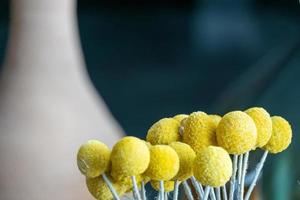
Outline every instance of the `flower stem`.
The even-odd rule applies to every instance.
[[[247,171],[248,166],[249,152],[247,152],[244,154],[243,161],[242,176],[241,182],[240,193],[240,200],[243,200],[244,198],[244,189],[245,179]]]
[[[162,181],[159,181],[160,189],[160,200],[164,200],[164,181],[160,180]]]
[[[263,167],[263,166],[268,154],[268,151],[266,150],[263,155],[260,161],[257,165],[255,169],[255,173],[254,178],[245,196],[245,200],[249,200],[249,199],[254,188],[257,182],[259,176]]]
[[[177,200],[178,198],[178,191],[180,183],[177,179],[175,182],[173,196],[173,200]]]
[[[133,186],[133,192],[135,199],[140,200],[141,200],[141,198],[138,188],[135,176],[131,176],[131,178]]]
[[[106,184],[111,192],[114,198],[114,200],[120,200],[119,196],[118,195],[113,186],[108,178],[105,174],[104,172],[102,175],[102,177],[103,179]]]
[[[183,184],[184,190],[188,200],[194,200],[192,193],[189,186],[185,180],[182,184]]]
[[[190,179],[193,185],[196,190],[197,193],[199,197],[200,198],[202,199],[204,195],[204,191],[202,186],[201,183],[198,182],[194,176],[193,175]]]
[[[234,155],[233,158],[233,174],[230,181],[230,187],[229,200],[233,200],[234,198],[235,183],[236,181],[237,167],[238,155]]]

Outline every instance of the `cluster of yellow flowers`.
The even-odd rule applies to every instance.
[[[91,140],[81,146],[77,155],[77,162],[79,169],[86,177],[87,186],[91,194],[98,200],[105,200],[116,199],[106,181],[109,181],[117,194],[121,196],[130,191],[135,189],[135,184],[143,190],[144,185],[149,182],[154,189],[158,191],[163,187],[165,192],[175,191],[180,183],[185,183],[187,179],[197,180],[195,187],[200,186],[199,194],[203,199],[208,198],[202,189],[202,185],[217,188],[223,186],[226,191],[225,184],[231,179],[235,178],[236,168],[229,155],[242,155],[257,148],[261,148],[270,153],[278,153],[286,149],[291,142],[292,134],[291,126],[284,118],[277,116],[270,117],[269,113],[263,108],[254,107],[244,111],[235,111],[227,113],[222,117],[218,115],[209,115],[203,112],[194,112],[189,115],[182,114],[169,118],[163,118],[152,125],[148,131],[146,141],[135,137],[127,136],[118,141],[111,150],[106,145],[99,141],[95,140]],[[141,197],[138,190],[134,192],[135,199],[145,199]]]

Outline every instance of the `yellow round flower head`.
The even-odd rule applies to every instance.
[[[166,180],[171,180],[177,173],[179,169],[179,158],[175,150],[169,146],[165,145],[155,145],[150,148],[150,162],[148,168],[145,173],[145,176],[149,177],[152,180],[157,180],[157,181],[161,180],[168,181]]]
[[[92,194],[92,196],[98,200],[113,200],[113,196],[112,196],[111,192],[101,176],[94,178],[87,178],[86,180],[86,184],[90,193]],[[126,188],[119,184],[115,183],[111,181],[114,188],[119,195],[120,196],[122,196],[125,192],[125,190]]]
[[[222,148],[221,147],[209,146],[198,153],[193,166],[194,174],[195,178],[204,185],[207,186],[217,187],[222,186],[229,180],[232,174],[232,163],[229,154]]]
[[[197,154],[201,149],[202,149],[211,145],[217,145],[215,131],[215,126],[213,120],[206,113],[202,112],[195,112],[191,114],[190,114],[188,118],[185,121],[183,131],[183,142],[184,142],[190,145]]]
[[[141,175],[142,180],[145,184],[151,181],[151,178],[147,176],[144,174]]]
[[[164,188],[165,192],[170,192],[174,190],[174,188],[175,182],[173,181],[164,181]],[[159,191],[160,189],[160,183],[161,182],[152,180],[150,183],[153,189],[156,189],[154,190]]]
[[[111,161],[112,167],[111,174],[114,179],[118,179],[129,176],[133,176],[141,174],[146,170],[149,164],[150,160],[150,152],[147,144],[143,141],[135,137],[129,136],[125,137],[115,144],[111,153]]]
[[[231,154],[242,154],[254,148],[256,143],[257,136],[257,132],[255,124],[251,117],[245,113],[240,111],[234,111],[226,114],[222,119],[219,124],[217,128],[217,140],[219,145],[225,149]]]
[[[212,120],[214,124],[214,125],[216,129],[218,125],[222,118],[221,116],[217,115],[209,115],[209,116]]]
[[[188,145],[184,143],[180,142],[174,142],[169,145],[177,152],[179,158],[180,164],[179,170],[177,174],[173,179],[174,180],[176,180],[183,181],[189,178],[193,175],[193,165],[196,155],[193,149]]]
[[[93,178],[98,176],[103,173],[108,169],[110,160],[110,149],[103,143],[99,141],[95,140],[89,140],[87,143],[82,145],[79,150],[77,154],[77,163],[78,167],[82,174],[83,174],[87,177]]]
[[[180,124],[176,119],[170,118],[164,118],[160,120],[152,125],[148,131],[146,138],[146,140],[152,144],[152,145],[161,144],[168,144],[174,141],[176,141],[180,140],[181,135],[180,137],[179,130]]]
[[[273,116],[272,118],[271,116],[272,122],[272,135],[270,139],[266,145],[263,148],[274,154],[281,152],[287,148],[291,142],[292,138],[292,130],[290,125],[288,121],[283,118],[279,116]]]
[[[173,117],[173,119],[177,120],[180,124],[182,121],[183,120],[187,118],[189,116],[186,114],[179,114]]]
[[[272,122],[271,118],[269,114],[265,109],[258,107],[254,107],[245,111],[253,120],[256,126],[257,130],[257,136],[256,147],[260,147],[260,148],[267,144],[272,134]]]
[[[131,177],[129,176],[125,177],[124,177],[120,179],[115,180],[115,184],[117,184],[123,187],[124,188],[126,193],[132,191],[133,186]],[[142,176],[140,175],[136,175],[138,176],[135,176],[138,187],[140,188],[141,184],[142,181],[144,180]]]
[[[179,133],[182,137],[183,131],[184,128],[183,127],[186,120],[188,116],[189,115],[183,114],[179,114],[173,117],[173,119],[175,119],[180,123],[179,132]]]

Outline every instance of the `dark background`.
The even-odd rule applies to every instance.
[[[231,110],[242,110],[252,106],[263,106],[273,115],[282,115],[291,122],[294,132],[293,144],[286,152],[268,158],[262,186],[265,198],[275,200],[300,199],[300,186],[297,182],[300,177],[298,154],[299,150],[299,137],[297,133],[299,129],[300,90],[300,6],[297,0],[290,1],[286,0],[275,1],[267,0],[259,1],[249,0],[245,1],[215,0],[194,1],[190,0],[175,1],[167,0],[136,0],[112,1],[80,0],[78,4],[78,16],[81,39],[89,74],[94,84],[119,122],[128,134],[144,137],[150,125],[160,118],[200,110],[210,113],[223,114]],[[2,63],[8,35],[9,8],[8,1],[0,1],[0,63]],[[256,155],[251,155],[253,164],[260,157],[261,151]]]

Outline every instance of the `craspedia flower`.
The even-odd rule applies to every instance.
[[[180,142],[174,142],[169,145],[169,146],[173,148],[176,152],[177,153],[179,158],[180,164],[179,170],[177,174],[173,179],[174,180],[184,181],[185,180],[189,178],[193,175],[193,165],[196,155],[193,149],[187,144]]]
[[[187,118],[189,116],[186,114],[179,114],[173,117],[173,119],[177,120],[180,124],[182,121],[183,120]]]
[[[222,117],[218,115],[214,115],[212,114],[208,116],[212,119],[212,120],[214,124],[214,125],[216,129],[218,125],[222,118]]]
[[[78,167],[82,174],[83,174],[87,177],[93,178],[98,176],[103,173],[108,169],[110,157],[110,149],[103,143],[99,141],[95,140],[89,140],[87,143],[82,145],[79,150],[77,154],[77,163]]]
[[[146,138],[146,140],[152,144],[152,145],[161,144],[168,144],[174,141],[179,141],[181,136],[180,137],[179,130],[180,124],[176,119],[170,118],[164,118],[160,120],[152,125],[148,131]]]
[[[257,136],[256,147],[260,147],[260,148],[267,144],[271,136],[272,132],[272,122],[271,118],[269,114],[265,109],[258,107],[254,107],[245,111],[253,120],[256,126],[257,130]]]
[[[133,185],[132,180],[130,176],[126,176],[128,177],[124,177],[117,179],[113,179],[115,184],[121,186],[123,187],[121,188],[125,188],[125,193],[132,191]],[[141,182],[144,180],[142,176],[140,175],[136,175],[135,177],[137,184],[137,185],[140,189],[141,185]]]
[[[128,136],[123,138],[115,144],[111,153],[111,169],[112,167],[111,174],[115,180],[121,178],[128,176],[134,176],[143,173],[147,168],[150,161],[150,153],[147,144],[143,141],[135,137]]]
[[[245,113],[240,111],[234,111],[226,114],[221,120],[217,128],[217,140],[219,145],[225,149],[231,154],[242,154],[254,148],[256,143],[257,136],[257,132],[255,124],[251,117]]]
[[[194,174],[195,178],[204,185],[207,186],[217,187],[222,186],[229,180],[232,174],[232,163],[229,154],[222,148],[221,147],[209,146],[198,153],[193,166]]]
[[[108,187],[101,176],[94,178],[87,178],[86,180],[86,184],[89,191],[92,195],[92,196],[98,200],[112,200],[113,198],[112,194]],[[126,189],[126,188],[119,184],[115,183],[111,181],[114,188],[119,195],[120,196],[121,196],[125,193]]]
[[[145,184],[151,181],[151,178],[147,176],[144,174],[142,174],[141,177],[141,179]]]
[[[149,177],[151,180],[155,180],[160,181],[158,180],[163,180],[165,181],[170,180],[178,173],[179,167],[179,158],[175,150],[169,146],[165,145],[155,145],[150,148],[150,162],[148,168],[145,173],[145,176]]]
[[[263,148],[274,154],[277,153],[281,152],[287,148],[291,142],[292,138],[292,130],[290,125],[288,121],[283,118],[279,116],[273,116],[272,118],[271,116],[272,124],[272,134],[270,139],[266,145]]]
[[[179,133],[182,137],[185,122],[187,118],[189,115],[183,114],[179,114],[173,117],[173,118],[177,120],[180,124],[179,131]]]
[[[202,112],[195,112],[191,114],[190,114],[188,118],[186,119],[185,120],[183,131],[183,142],[184,142],[190,145],[196,153],[198,152],[202,149],[211,145],[217,145],[215,131],[215,126],[213,121],[212,120],[206,113]]]
[[[174,190],[174,188],[175,182],[173,181],[164,181],[164,191],[166,192],[170,192]],[[152,180],[151,182],[150,180],[150,183],[153,189],[155,189],[157,191],[161,190],[160,189],[160,183],[161,182]]]

